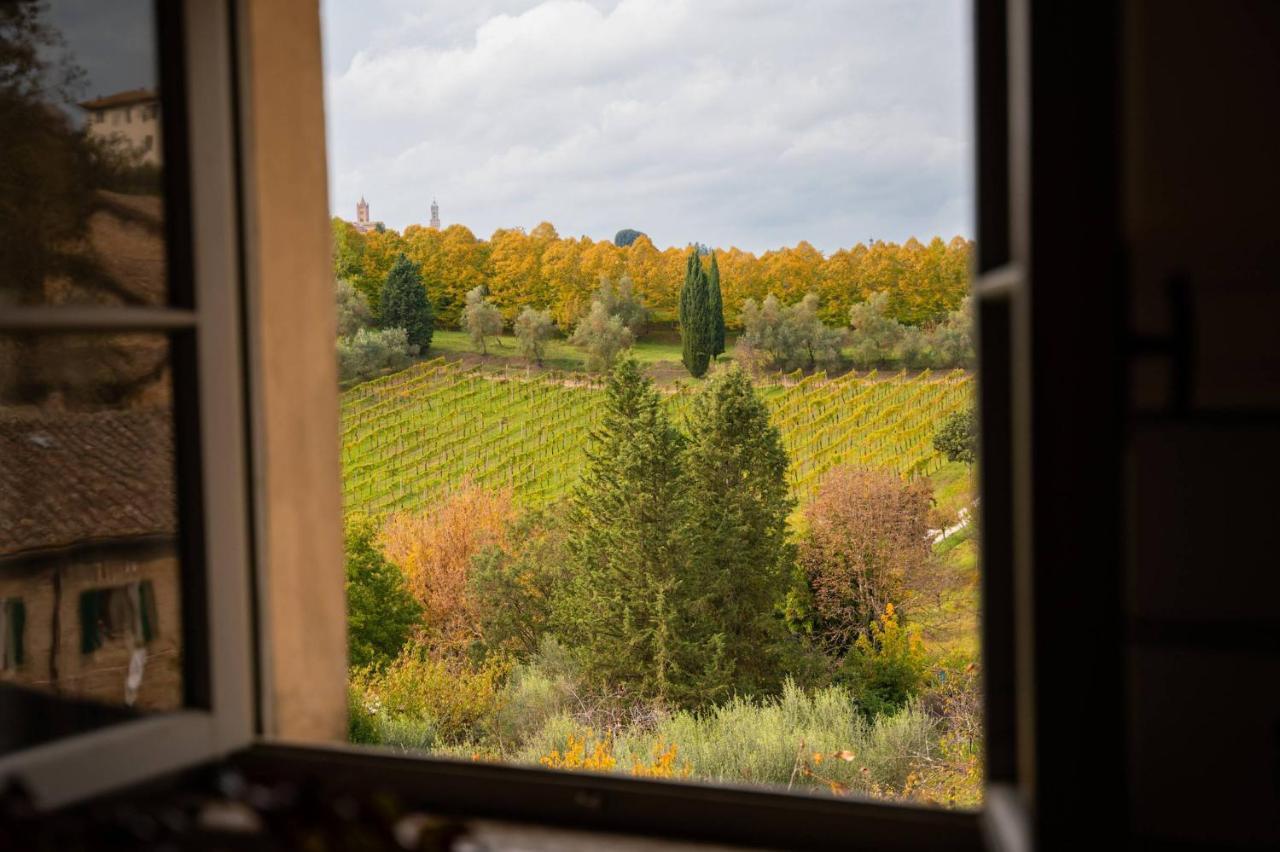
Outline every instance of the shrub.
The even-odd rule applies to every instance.
[[[371,325],[373,320],[372,313],[365,298],[350,281],[338,278],[335,282],[335,294],[337,317],[337,332],[339,337],[348,337]]]
[[[501,335],[503,324],[502,316],[495,304],[487,298],[487,292],[483,286],[478,286],[467,293],[466,302],[461,315],[461,327],[467,331],[473,344],[482,354],[487,353],[487,339]]]
[[[799,545],[799,558],[812,592],[819,637],[831,653],[842,654],[884,612],[890,600],[900,599],[907,587],[924,587],[933,556],[927,533],[932,490],[924,480],[905,482],[892,472],[842,467],[830,472],[820,486],[817,496],[804,510],[808,528]]]
[[[344,531],[347,611],[349,647],[349,664],[353,667],[382,667],[397,656],[409,638],[422,613],[422,608],[409,592],[400,570],[385,560],[375,545],[378,525],[368,517],[357,514],[347,518]]]
[[[552,717],[571,712],[582,692],[579,672],[570,652],[551,637],[547,636],[543,640],[536,655],[527,662],[515,666],[502,690],[501,705],[497,718],[499,735],[503,742],[517,743],[525,741],[542,729]]]
[[[521,355],[539,365],[542,364],[547,340],[551,337],[554,326],[549,312],[545,310],[539,311],[526,306],[514,322],[514,329]]]
[[[945,419],[938,428],[933,441],[933,447],[950,461],[961,462],[971,466],[976,461],[978,437],[976,412],[972,408],[956,412]]]
[[[425,648],[409,646],[383,671],[363,668],[352,673],[351,686],[369,714],[378,720],[376,725],[383,742],[387,731],[393,730],[422,732],[428,723],[436,734],[431,740],[449,744],[466,743],[493,734],[501,701],[501,685],[510,668],[510,662],[500,656],[492,656],[475,666],[459,660],[448,661],[432,658]]]
[[[355,744],[377,745],[381,742],[377,717],[371,708],[365,704],[364,693],[348,683],[348,741]]]
[[[790,330],[784,319],[784,309],[777,297],[770,293],[758,307],[753,299],[743,301],[740,319],[744,330],[737,343],[737,355],[740,360],[758,369],[783,369],[792,362],[796,347],[790,338]]]
[[[514,755],[519,762],[537,764],[550,757],[552,763],[581,762],[596,757],[597,771],[692,778],[703,782],[769,784],[862,795],[900,795],[923,760],[936,751],[937,723],[912,703],[896,713],[867,721],[858,711],[854,695],[844,686],[806,692],[788,680],[779,695],[754,700],[738,697],[703,712],[682,711],[671,715],[656,714],[654,722],[605,733],[563,714],[552,717]]]
[[[475,617],[486,648],[502,649],[525,658],[538,651],[555,613],[556,602],[567,580],[567,562],[565,508],[559,504],[545,509],[526,512],[510,523],[501,541],[496,540],[473,557],[469,577],[469,595],[475,606]]]
[[[629,770],[625,763],[619,767],[617,758],[614,754],[612,740],[607,736],[600,738],[588,729],[581,737],[572,733],[567,736],[563,751],[553,748],[539,759],[539,763],[550,768],[581,771],[628,771],[633,777],[662,778],[681,778],[690,776],[692,768],[687,761],[677,765],[679,749],[677,745],[664,743],[660,740],[655,743],[650,754],[642,760],[632,756]]]
[[[848,684],[857,697],[861,712],[869,718],[894,712],[906,704],[908,700],[917,694],[926,679],[927,660],[918,629],[901,625],[891,602],[877,621],[872,623],[870,631],[859,636],[837,674],[837,681]]]
[[[901,335],[895,351],[897,358],[903,366],[909,369],[926,369],[938,365],[932,347],[929,333],[918,328],[908,326],[904,326],[901,331]]]
[[[882,346],[878,350],[881,362],[893,355],[903,366],[913,369],[935,368],[940,369],[973,367],[975,356],[969,301],[967,297],[958,309],[949,313],[944,320],[926,329],[909,326],[899,326],[897,341],[890,350]],[[883,317],[878,317],[870,326],[888,328],[888,324]],[[885,339],[893,336],[886,331]]]
[[[633,284],[630,277],[623,275],[615,285],[607,278],[602,276],[599,288],[593,299],[604,306],[605,313],[611,317],[617,317],[625,328],[631,332],[633,339],[637,339],[643,334],[648,318],[648,313],[639,296],[635,294]]]
[[[405,330],[396,328],[378,330],[360,329],[352,336],[339,339],[337,343],[337,352],[340,380],[345,381],[370,378],[382,372],[402,369],[410,364],[412,356],[418,353],[417,347],[409,345]]]
[[[809,293],[801,301],[787,309],[784,319],[790,328],[789,338],[794,346],[792,361],[799,360],[798,366],[811,370],[820,367],[827,369],[839,367],[843,359],[842,349],[846,336],[845,330],[827,327],[818,316],[819,298],[815,293]]]
[[[738,342],[739,353],[746,362],[757,368],[779,370],[838,368],[843,362],[842,348],[846,335],[845,330],[826,326],[818,315],[819,298],[811,292],[795,305],[784,307],[775,296],[769,295],[759,307],[750,298],[743,303],[741,317],[743,333]]]
[[[935,672],[933,682],[922,695],[921,704],[939,720],[942,729],[938,747],[925,761],[921,761],[909,782],[912,799],[954,807],[976,807],[982,801],[983,727],[979,670],[975,662],[958,655],[951,659],[944,660]]]
[[[850,310],[850,322],[852,329],[849,335],[852,361],[856,367],[865,369],[887,362],[893,358],[904,335],[904,328],[899,322],[888,315],[889,294],[884,292],[872,293],[865,301],[853,305]]]
[[[975,365],[976,357],[973,335],[973,324],[970,298],[966,297],[958,309],[949,313],[945,321],[935,326],[928,335],[928,341],[932,357],[932,366],[940,368],[969,368]]]
[[[381,540],[385,555],[405,573],[409,590],[423,607],[422,621],[426,640],[440,651],[460,652],[479,639],[477,605],[468,588],[472,559],[488,547],[504,545],[506,531],[513,514],[510,491],[491,492],[470,483],[466,483],[431,509],[420,513],[403,513],[392,515],[383,528]]]
[[[611,369],[619,354],[633,345],[634,336],[618,316],[610,316],[605,305],[599,301],[593,301],[590,311],[577,324],[569,342],[583,349],[587,355],[586,369],[593,371],[602,371]]]

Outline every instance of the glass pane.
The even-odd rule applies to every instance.
[[[0,703],[6,723],[2,746],[9,749],[142,711],[170,710],[183,705],[182,625],[170,347],[166,336],[153,334],[87,335],[0,335]],[[40,694],[82,702],[61,703],[52,722]]]
[[[165,232],[165,202],[162,190],[163,154],[154,5],[150,0],[103,3],[92,0],[56,0],[52,3],[18,2],[0,4],[0,124],[0,199],[0,304],[161,305],[168,301]]]
[[[963,4],[805,3],[691,4],[515,2],[501,12],[474,2],[436,2],[423,14],[384,6],[372,25],[366,3],[324,0],[328,140],[346,528],[352,741],[457,758],[954,807],[976,807],[982,798],[972,319],[969,315],[968,28]]]

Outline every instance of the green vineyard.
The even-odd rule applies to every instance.
[[[539,506],[568,492],[585,461],[582,449],[605,401],[601,385],[546,376],[494,375],[436,359],[352,388],[342,395],[342,460],[345,508],[375,514],[415,509],[468,479],[482,486],[510,488],[519,503]],[[771,409],[791,460],[790,477],[793,493],[803,502],[814,494],[823,474],[839,463],[893,469],[906,476],[929,475],[944,463],[933,447],[933,434],[940,420],[969,404],[973,381],[966,372],[884,376],[851,373],[830,380],[823,374],[785,377],[756,386]],[[666,398],[678,425],[694,391],[684,386]]]

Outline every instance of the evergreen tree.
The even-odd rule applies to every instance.
[[[403,328],[406,332],[409,345],[417,346],[424,352],[430,347],[434,326],[434,314],[417,266],[402,253],[397,258],[388,274],[383,286],[380,308],[380,325],[384,328]]]
[[[378,526],[373,520],[362,514],[347,518],[344,529],[346,588],[348,620],[349,662],[351,667],[373,666],[382,667],[395,658],[410,637],[422,614],[421,607],[408,589],[400,569],[386,561],[377,546]]]
[[[725,352],[725,323],[720,278],[716,254],[713,250],[710,255],[711,259],[709,273],[707,277],[709,314],[712,325],[711,354],[713,360]]]
[[[686,490],[680,538],[685,559],[680,581],[680,619],[688,646],[698,650],[694,659],[701,665],[696,699],[701,702],[721,700],[735,693],[749,694],[776,688],[781,677],[784,629],[774,613],[788,593],[794,556],[786,537],[788,516],[794,505],[785,480],[788,462],[778,428],[769,422],[769,412],[742,369],[735,367],[712,377],[693,402],[688,423],[689,438],[684,457]]]
[[[713,324],[711,319],[706,272],[702,266],[699,252],[695,250],[690,252],[686,267],[686,278],[680,295],[679,320],[682,343],[682,361],[693,377],[702,377],[707,371],[713,347]]]
[[[681,557],[675,536],[681,520],[682,476],[680,466],[683,438],[670,422],[660,396],[632,358],[620,360],[607,383],[605,411],[599,428],[592,432],[587,450],[588,466],[572,498],[568,547],[573,571],[562,600],[554,607],[557,631],[578,648],[587,676],[598,684],[623,685],[643,696],[666,696],[679,673],[674,664],[677,626],[673,601],[677,592],[674,567]]]

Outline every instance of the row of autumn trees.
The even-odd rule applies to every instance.
[[[335,277],[352,282],[376,312],[388,273],[401,252],[417,264],[440,323],[457,327],[466,302],[466,293],[483,286],[508,323],[526,306],[546,307],[557,326],[566,333],[591,307],[592,297],[602,277],[615,282],[627,277],[656,321],[673,321],[677,317],[689,253],[686,248],[657,249],[645,234],[621,248],[608,240],[561,237],[549,222],[531,229],[499,229],[487,240],[478,239],[467,227],[455,224],[441,231],[414,225],[399,233],[391,229],[363,233],[336,217],[332,222]],[[925,245],[912,238],[901,244],[879,241],[824,255],[807,242],[758,255],[735,248],[716,250],[726,322],[735,329],[740,327],[740,307],[747,298],[759,302],[772,294],[788,305],[813,292],[819,297],[823,319],[845,324],[851,307],[875,293],[885,293],[889,317],[913,327],[939,322],[959,306],[966,293],[971,242],[957,236],[948,243],[936,237]]]

